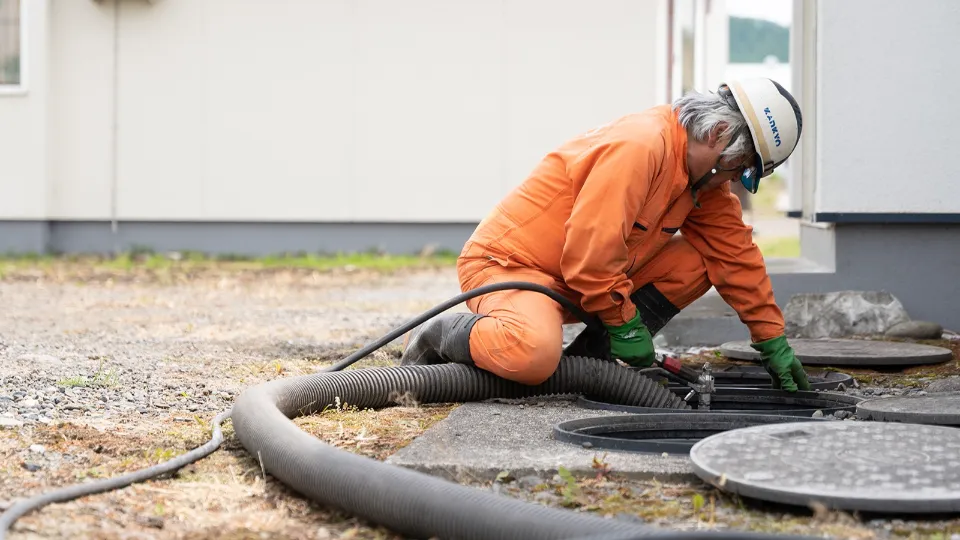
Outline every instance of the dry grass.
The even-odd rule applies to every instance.
[[[446,417],[457,406],[453,404],[432,404],[420,405],[407,396],[398,396],[397,401],[403,405],[376,410],[372,409],[361,410],[351,404],[345,404],[325,410],[318,414],[296,419],[295,423],[306,432],[334,447],[376,459],[383,460],[408,444],[432,425]]]
[[[233,438],[229,422],[224,429],[225,441],[219,451],[178,471],[172,478],[161,478],[122,489],[45,507],[23,517],[14,525],[12,538],[90,537],[105,538],[264,538],[340,538],[375,539],[398,538],[381,527],[370,525],[338,511],[316,505],[295,494],[268,476],[265,481],[260,464]],[[0,489],[9,499],[95,479],[113,477],[165,461],[204,443],[210,435],[205,421],[189,422],[165,422],[147,433],[132,433],[122,429],[98,430],[91,427],[67,423],[28,429],[0,431],[0,453],[3,463]],[[349,405],[296,421],[303,429],[335,447],[382,460],[450,413],[454,405],[419,406],[408,401],[405,405],[377,411],[361,411]],[[42,455],[27,449],[38,443],[46,448]]]

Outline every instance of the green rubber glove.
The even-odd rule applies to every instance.
[[[757,343],[752,343],[751,347],[761,353],[761,364],[772,378],[773,388],[794,392],[798,390],[812,390],[803,367],[788,343],[784,335],[773,339]]]
[[[655,357],[655,352],[651,334],[641,320],[638,312],[632,319],[622,326],[606,326],[610,339],[610,349],[611,357],[617,358],[634,367],[648,367],[653,364]]]

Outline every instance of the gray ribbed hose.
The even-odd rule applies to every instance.
[[[657,536],[658,530],[629,523],[533,504],[454,483],[432,476],[339,450],[300,430],[290,419],[334,406],[336,400],[362,408],[387,406],[398,396],[409,392],[419,403],[471,402],[487,399],[573,394],[590,395],[608,402],[638,404],[669,409],[690,408],[680,398],[648,378],[609,361],[578,357],[563,357],[555,374],[541,385],[529,386],[502,379],[482,370],[457,364],[376,368],[311,375],[272,381],[243,392],[234,404],[232,417],[235,433],[245,448],[262,463],[266,471],[290,488],[319,503],[335,507],[413,538],[502,539],[555,539],[594,535],[602,532]]]

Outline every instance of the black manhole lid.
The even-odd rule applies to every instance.
[[[940,426],[871,422],[829,421],[816,423],[764,425],[729,431],[708,437],[694,445],[690,453],[695,473],[703,480],[725,491],[762,500],[808,507],[815,502],[837,510],[906,513],[940,513],[960,511],[960,429]]]
[[[903,396],[883,398],[876,398],[863,401],[857,405],[857,416],[864,420],[870,420],[892,422],[903,422],[921,424],[932,424],[948,426],[960,426],[960,391],[921,396]]]
[[[664,453],[687,454],[695,443],[711,435],[744,427],[774,423],[826,420],[814,418],[803,418],[758,414],[726,414],[694,415],[672,412],[668,413],[615,415],[580,419],[561,422],[553,427],[554,439],[586,447],[646,453]]]
[[[826,415],[841,411],[856,412],[857,405],[865,398],[845,394],[826,392],[800,391],[792,393],[780,390],[752,388],[718,388],[712,395],[710,411],[702,411],[698,409],[698,401],[695,396],[690,403],[693,409],[677,410],[678,414],[701,413],[748,413],[783,416],[812,416],[817,410]],[[584,396],[578,399],[578,405],[585,408],[615,411],[638,414],[647,414],[651,412],[663,412],[664,408],[656,408],[605,403]],[[689,388],[678,388],[670,390],[683,398],[689,391]]]
[[[715,380],[715,385],[719,387],[760,388],[771,389],[771,377],[762,366],[737,366],[712,367]],[[847,387],[853,387],[853,377],[848,374],[827,370],[806,369],[812,390],[838,390],[841,384]],[[649,377],[668,380],[671,388],[687,387],[683,383],[673,377],[668,378],[667,373],[663,370],[659,369],[648,371],[652,368],[646,368],[643,373]]]
[[[794,339],[789,342],[802,364],[807,365],[860,366],[901,366],[943,363],[952,359],[952,350],[934,346],[910,343],[846,339]],[[760,354],[751,348],[749,341],[736,341],[723,344],[719,351],[726,357],[740,360],[760,362]]]

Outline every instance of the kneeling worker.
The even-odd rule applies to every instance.
[[[676,314],[714,286],[746,326],[775,387],[790,391],[810,389],[805,372],[785,338],[783,314],[776,304],[764,260],[743,220],[739,199],[731,192],[730,181],[741,182],[748,191],[756,194],[760,181],[786,160],[797,146],[802,126],[801,110],[792,96],[776,82],[761,78],[727,82],[714,94],[689,93],[673,103],[630,114],[569,140],[544,158],[525,181],[504,198],[480,224],[464,246],[456,264],[462,291],[502,281],[527,281],[552,288],[600,320],[602,332],[585,331],[564,351],[562,347],[562,325],[577,320],[554,300],[536,291],[510,290],[488,293],[466,302],[470,313],[444,313],[417,327],[406,337],[401,365],[452,362],[474,365],[509,380],[535,386],[554,374],[562,354],[619,359],[632,366],[649,367],[655,358],[652,337]]]

